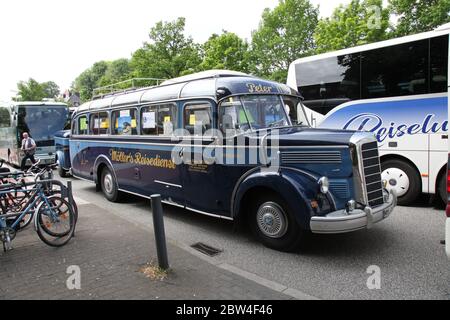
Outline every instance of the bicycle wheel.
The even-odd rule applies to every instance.
[[[78,220],[78,207],[75,201],[73,200],[72,204],[72,208],[74,212],[75,218],[75,224]],[[50,199],[54,197],[61,198],[62,198],[61,190],[53,190],[52,194],[48,197]],[[69,202],[68,196],[63,198],[68,202]]]
[[[39,205],[36,213],[35,224],[36,230],[40,239],[49,246],[55,247],[59,247],[63,246],[69,242],[73,236],[75,228],[75,217],[73,209],[67,201],[63,198],[55,196],[47,199],[49,203],[43,202]]]

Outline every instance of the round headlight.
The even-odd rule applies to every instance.
[[[329,192],[329,186],[330,188],[329,179],[326,177],[322,177],[319,181],[320,191],[321,193],[326,194]]]

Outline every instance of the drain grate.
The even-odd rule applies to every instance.
[[[212,257],[216,256],[223,252],[223,251],[212,247],[207,245],[203,243],[197,243],[191,246],[191,247],[202,253]]]

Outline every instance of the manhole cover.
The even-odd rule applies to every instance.
[[[216,256],[223,252],[223,251],[212,247],[207,245],[203,243],[197,243],[191,246],[191,247],[202,253],[212,257]]]

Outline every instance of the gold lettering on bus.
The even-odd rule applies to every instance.
[[[268,86],[258,85],[250,83],[248,83],[247,86],[249,93],[271,93],[273,88],[274,87]]]
[[[113,162],[134,164],[138,165],[155,167],[159,168],[175,170],[177,165],[170,159],[162,159],[160,155],[156,155],[155,157],[148,157],[147,155],[140,152],[134,153],[126,153],[122,151],[119,151],[111,149],[110,152],[111,159]]]

